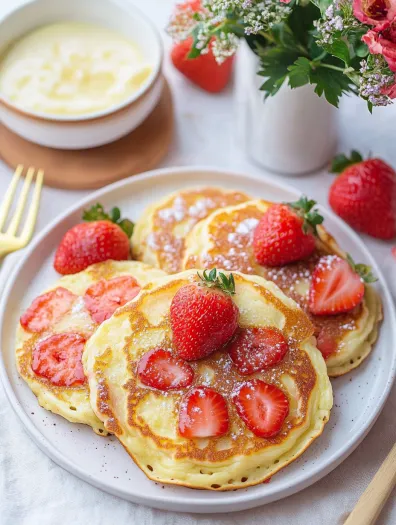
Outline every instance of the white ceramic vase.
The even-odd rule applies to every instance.
[[[305,174],[323,167],[331,158],[335,152],[337,139],[337,110],[323,98],[316,95],[312,86],[308,85],[293,90],[285,83],[276,95],[265,100],[263,92],[259,89],[265,78],[257,75],[260,61],[244,41],[239,51],[237,77],[238,97],[243,123],[245,149],[251,159],[268,170],[278,173],[292,176]]]

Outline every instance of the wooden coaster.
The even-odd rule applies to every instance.
[[[157,106],[145,121],[137,129],[113,143],[85,150],[66,150],[49,148],[32,143],[15,134],[0,123],[0,157],[10,166],[14,168],[19,164],[43,169],[45,173],[45,184],[54,187],[68,189],[92,189],[99,188],[122,178],[152,169],[157,166],[167,152],[172,139],[174,122],[172,97],[169,85],[165,83],[163,93]]]

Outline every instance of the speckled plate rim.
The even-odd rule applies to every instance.
[[[327,457],[325,461],[319,462],[313,467],[301,470],[293,483],[288,483],[286,479],[274,486],[270,484],[261,485],[259,490],[242,490],[235,492],[207,492],[207,497],[194,498],[195,491],[191,491],[191,496],[187,497],[183,494],[177,496],[172,492],[159,495],[144,494],[126,490],[114,489],[111,485],[89,475],[84,469],[71,461],[40,432],[22,408],[11,383],[3,354],[5,349],[1,348],[0,375],[6,394],[14,410],[31,436],[42,451],[59,465],[79,478],[104,491],[130,501],[166,510],[205,513],[216,513],[244,510],[275,501],[295,493],[311,485],[322,478],[340,464],[362,441],[374,424],[380,413],[390,392],[396,373],[396,319],[395,308],[384,278],[377,264],[360,238],[342,221],[329,210],[322,208],[329,231],[332,225],[346,236],[364,255],[365,259],[373,268],[379,279],[378,284],[387,323],[388,336],[387,341],[389,361],[386,368],[387,376],[382,378],[381,389],[377,394],[376,403],[371,406],[366,418],[360,428],[346,437],[344,444]],[[236,173],[228,170],[201,166],[158,169],[117,182],[101,189],[80,200],[48,225],[34,240],[18,262],[4,289],[0,304],[0,341],[3,340],[4,318],[8,304],[12,299],[14,285],[25,263],[51,232],[62,223],[65,230],[72,224],[71,216],[88,205],[96,202],[104,196],[121,190],[129,193],[133,202],[133,187],[146,182],[151,188],[156,180],[173,182],[177,178],[184,187],[188,178],[188,186],[198,186],[202,184],[197,175],[204,173],[215,181],[224,178],[236,188],[243,187],[244,183],[257,184],[258,190],[269,186],[285,194],[284,199],[298,198],[301,192],[286,184],[271,181],[268,177]]]

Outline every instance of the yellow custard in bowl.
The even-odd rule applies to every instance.
[[[13,43],[5,52],[0,60],[0,91],[1,95],[20,108],[52,116],[69,117],[87,115],[108,109],[124,102],[142,87],[148,80],[154,67],[146,60],[143,53],[133,41],[110,29],[86,23],[72,22],[64,22],[44,26],[34,30]]]

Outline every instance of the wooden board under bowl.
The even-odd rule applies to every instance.
[[[14,168],[19,164],[43,169],[45,173],[45,184],[49,186],[66,189],[94,189],[99,188],[123,178],[155,168],[167,153],[173,137],[174,118],[172,97],[169,85],[165,82],[163,93],[157,106],[142,124],[138,128],[115,142],[94,148],[83,150],[71,150],[57,149],[41,146],[28,141],[17,135],[0,123],[0,156],[10,167]]]

